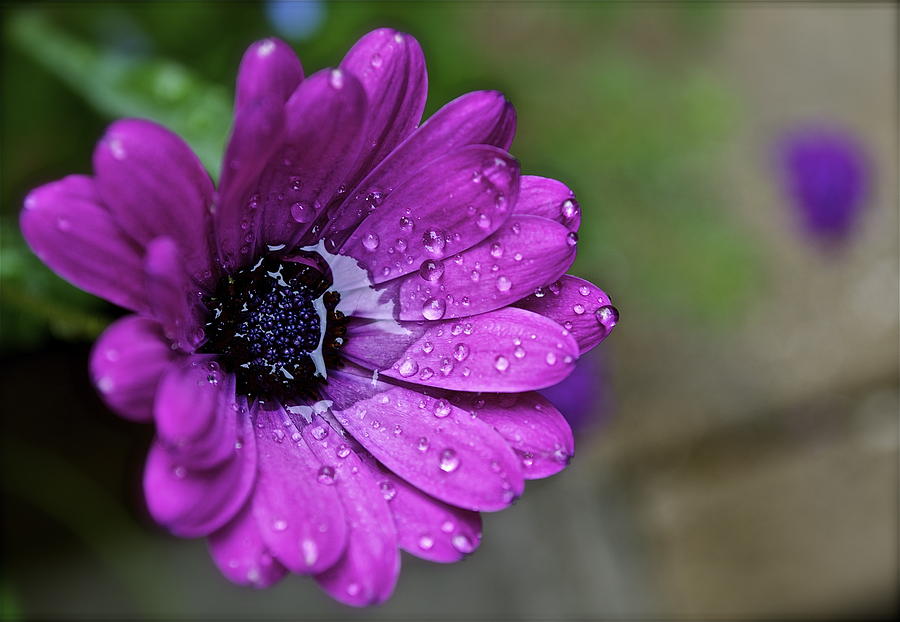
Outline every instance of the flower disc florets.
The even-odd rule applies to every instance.
[[[338,349],[344,344],[346,319],[336,308],[341,296],[335,291],[329,291],[333,281],[327,265],[316,252],[300,251],[292,255],[267,254],[251,267],[224,276],[213,294],[203,299],[209,314],[206,324],[207,341],[200,351],[218,355],[224,368],[236,374],[238,391],[251,397],[275,398],[285,402],[316,396],[318,386],[327,376],[327,368],[338,363]]]

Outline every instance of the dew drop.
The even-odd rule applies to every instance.
[[[466,554],[473,552],[475,547],[469,537],[463,534],[457,534],[452,537],[451,542],[454,548],[461,553]]]
[[[282,519],[278,519],[274,521],[272,526],[275,531],[285,531],[288,525],[286,521]]]
[[[441,527],[441,531],[445,533],[452,533],[455,528],[455,524],[449,520],[447,520],[442,523]]]
[[[309,567],[313,566],[318,559],[318,548],[314,540],[306,538],[301,540],[300,545],[301,551],[305,564]]]
[[[467,358],[470,352],[470,348],[465,343],[459,343],[454,347],[453,356],[456,360],[461,362]]]
[[[420,437],[417,442],[417,447],[418,451],[423,452],[423,453],[428,450],[430,445],[428,439],[425,437]]]
[[[402,377],[406,378],[411,376],[415,374],[419,371],[419,367],[417,362],[411,358],[405,358],[398,368],[398,372]]]
[[[619,314],[616,308],[611,305],[603,305],[595,313],[598,322],[605,328],[608,333],[617,323],[619,318]]]
[[[517,346],[514,351],[514,355],[517,359],[521,359],[525,357],[526,355],[526,351],[521,346]]]
[[[343,72],[339,69],[334,69],[330,72],[329,79],[329,83],[333,88],[337,89],[341,89],[344,84],[344,77]]]
[[[402,216],[399,220],[399,226],[401,231],[408,232],[412,231],[414,225],[412,220],[406,216]]]
[[[435,417],[440,418],[445,418],[452,412],[452,408],[449,403],[443,399],[439,399],[435,404],[434,413]]]
[[[585,285],[583,285],[579,287],[579,293],[583,296],[588,296],[590,292],[590,288]]]
[[[383,63],[383,57],[378,53],[374,53],[370,60],[370,64],[375,68],[381,67]]]
[[[445,357],[441,359],[441,360],[439,369],[442,375],[447,376],[452,372],[453,368],[453,362],[449,358]]]
[[[429,354],[433,351],[434,347],[433,343],[428,341],[425,341],[422,345],[422,350],[425,354]]]
[[[418,541],[418,546],[423,550],[427,551],[434,547],[434,539],[430,536],[426,535],[422,535]]]
[[[422,263],[418,271],[421,278],[427,281],[432,282],[439,280],[444,272],[444,267],[442,262],[429,259]]]
[[[491,219],[488,215],[484,213],[480,213],[476,219],[476,223],[479,228],[486,230],[490,228],[492,223]]]
[[[560,209],[561,214],[566,220],[570,220],[577,216],[579,212],[579,207],[578,202],[572,199],[568,199],[562,203]]]
[[[502,355],[500,355],[495,358],[494,366],[499,372],[504,372],[508,369],[510,364],[508,359]]]
[[[386,501],[390,501],[397,495],[397,491],[392,482],[387,480],[383,480],[379,483],[379,487],[383,496]]]
[[[329,466],[324,466],[319,469],[318,473],[317,480],[320,484],[329,485],[333,484],[335,476],[335,471],[333,467]]]
[[[441,299],[431,298],[424,303],[422,310],[422,314],[425,319],[434,321],[442,318],[446,310],[446,303]]]
[[[567,243],[570,246],[574,246],[576,245],[578,241],[578,237],[577,233],[573,232],[569,232],[566,237]]]
[[[368,233],[364,238],[362,243],[365,248],[370,251],[374,251],[378,248],[380,241],[379,236],[374,233]]]
[[[432,256],[437,257],[443,256],[446,244],[446,242],[442,234],[438,231],[434,229],[428,229],[423,235],[423,244],[425,248]]]
[[[318,425],[311,429],[311,433],[313,437],[317,440],[322,440],[328,436],[328,430],[324,426]]]
[[[490,253],[492,257],[496,258],[500,258],[503,254],[503,250],[502,245],[498,242],[496,242],[491,245]]]
[[[545,360],[548,365],[555,365],[555,364],[557,360],[556,354],[552,352],[548,352],[546,355]]]
[[[583,304],[578,303],[574,305],[573,305],[572,309],[575,314],[577,315],[581,315],[585,313],[585,308]]]
[[[459,467],[460,461],[456,453],[456,451],[450,448],[447,448],[441,451],[439,465],[441,470],[448,473],[455,471]]]
[[[510,279],[505,276],[501,276],[496,280],[496,285],[497,289],[501,292],[506,292],[510,290],[512,286]]]
[[[343,459],[347,457],[352,452],[349,446],[345,444],[340,444],[336,450],[336,454],[339,458]]]

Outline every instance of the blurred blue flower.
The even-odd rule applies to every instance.
[[[816,239],[832,243],[844,241],[855,227],[869,193],[870,176],[869,163],[858,140],[848,132],[829,127],[808,125],[788,131],[780,140],[778,146],[778,163],[782,173],[785,190],[805,231]]]
[[[565,417],[576,434],[580,434],[604,422],[611,411],[611,402],[607,372],[601,351],[595,350],[579,358],[572,373],[560,383],[538,391],[545,397],[552,402]]]
[[[324,2],[317,0],[289,1],[283,0],[265,2],[265,13],[268,20],[278,34],[293,41],[303,41],[314,35],[324,21],[325,15],[325,9]]]

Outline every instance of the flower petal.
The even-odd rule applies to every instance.
[[[543,217],[561,224],[567,227],[569,231],[576,232],[580,226],[581,216],[581,210],[574,193],[564,184],[558,180],[534,176],[522,176],[520,186],[519,197],[514,210],[515,214],[529,214]]]
[[[259,452],[259,477],[253,497],[253,512],[266,546],[279,561],[293,572],[308,574],[323,572],[333,565],[344,553],[348,535],[344,511],[335,487],[319,481],[322,465],[304,441],[301,434],[286,412],[281,409],[266,411],[258,408],[256,415]]]
[[[259,180],[251,200],[258,203],[262,219],[260,232],[262,243],[294,245],[310,227],[320,213],[337,195],[362,146],[362,134],[365,127],[366,100],[364,91],[356,77],[336,69],[319,71],[302,82],[285,106],[285,124],[282,148],[270,159]]]
[[[407,180],[414,177],[434,160],[456,149],[469,145],[492,145],[504,151],[508,149],[515,131],[515,110],[500,92],[492,91],[477,91],[462,96],[444,106],[385,158],[348,196],[343,203],[329,213],[330,221],[323,232],[323,237],[339,247],[368,214],[371,200],[366,200],[370,193],[398,187]]]
[[[518,308],[505,308],[463,319],[424,323],[376,321],[367,324],[354,320],[348,327],[348,339],[343,351],[348,358],[369,369],[377,369],[381,375],[409,382],[459,391],[517,392],[541,388],[555,384],[570,374],[578,355],[578,344],[560,325],[545,317]]]
[[[351,188],[413,131],[421,120],[427,94],[427,77],[424,58],[420,45],[412,36],[387,28],[381,28],[368,33],[355,44],[340,63],[340,69],[356,76],[366,91],[368,103],[368,122],[363,143],[366,147],[355,168],[358,172],[348,177],[347,183]]]
[[[207,535],[219,529],[231,520],[244,503],[253,485],[256,474],[256,448],[253,433],[248,416],[243,415],[241,435],[236,439],[234,455],[222,464],[210,469],[195,469],[185,467],[163,442],[157,441],[151,446],[144,474],[144,489],[149,512],[155,520],[180,537],[197,537]]]
[[[475,550],[481,542],[482,522],[479,513],[452,506],[431,497],[387,470],[379,468],[380,488],[392,496],[389,503],[397,530],[400,547],[408,553],[433,562],[449,563],[458,561]]]
[[[568,329],[576,339],[581,353],[591,349],[607,337],[618,320],[618,312],[611,305],[609,297],[600,289],[588,281],[566,274],[557,282],[541,289],[535,293],[519,302],[517,306],[549,318]]]
[[[213,204],[213,184],[199,160],[183,140],[167,129],[153,122],[135,119],[127,119],[113,123],[95,149],[93,161],[99,193],[115,220],[127,234],[140,244],[146,244],[160,235],[172,237],[177,243],[185,260],[186,270],[200,282],[209,285],[215,270],[211,253],[211,222],[210,209]]]
[[[404,320],[422,320],[423,312],[428,313],[430,300],[437,299],[446,300],[442,319],[458,318],[491,311],[511,304],[531,293],[538,287],[555,281],[570,267],[575,257],[575,247],[568,236],[569,232],[564,226],[541,217],[514,215],[493,234],[475,246],[453,257],[442,260],[426,259],[415,272],[385,284],[385,296],[399,302],[399,319]],[[384,317],[385,313],[392,310],[392,305],[382,305],[367,309],[360,309],[357,315],[365,317]]]
[[[574,438],[568,422],[551,403],[538,393],[530,392],[513,395],[482,395],[462,394],[461,407],[471,409],[479,419],[488,423],[507,441],[522,461],[522,471],[525,479],[537,479],[547,477],[560,471],[567,465],[574,453]]]
[[[373,380],[349,366],[342,370],[332,372],[324,390],[333,402],[332,409],[339,422],[361,444],[388,468],[414,486],[447,503],[473,510],[494,511],[508,506],[523,492],[523,481],[518,460],[504,440],[488,425],[444,400],[433,398],[406,387]]]
[[[282,579],[287,573],[287,569],[271,556],[263,540],[249,503],[226,525],[209,536],[209,547],[211,556],[225,577],[233,583],[260,588],[270,587]]]
[[[160,442],[164,443],[174,459],[184,466],[194,468],[208,468],[220,463],[233,455],[237,428],[237,405],[235,389],[236,380],[233,374],[222,372],[212,356],[192,356],[179,365],[171,367],[160,383],[155,404],[154,413]]]
[[[302,80],[304,74],[300,60],[289,45],[277,38],[268,38],[256,42],[249,46],[242,58],[236,82],[235,97],[235,110],[239,112],[263,99],[271,99],[282,103],[286,102]]]
[[[149,422],[153,416],[153,405],[161,377],[177,357],[165,339],[160,326],[154,321],[141,317],[130,315],[113,322],[103,333],[93,347],[90,362],[90,372],[93,381],[107,405],[123,417],[136,421]]]
[[[109,212],[101,203],[93,179],[85,176],[73,175],[37,188],[26,197],[20,217],[20,226],[25,239],[35,254],[55,272],[75,286],[130,310],[142,310],[146,306],[143,286],[141,250],[116,224]]]
[[[350,237],[340,253],[351,256],[369,271],[371,282],[378,283],[416,271],[424,260],[440,258],[466,250],[487,237],[501,226],[510,215],[509,205],[514,204],[518,190],[519,164],[506,153],[493,147],[478,145],[464,147],[436,160],[378,201],[370,197],[368,210],[370,214]]]
[[[185,269],[185,265],[175,241],[167,237],[159,237],[149,243],[145,260],[145,268],[148,302],[151,314],[157,319],[164,328],[165,335],[175,346],[186,352],[192,352],[203,340],[203,310],[201,304],[201,291],[191,280]]]
[[[258,199],[250,201],[260,175],[282,143],[285,103],[303,79],[303,70],[299,60],[290,47],[276,39],[266,39],[250,46],[243,57],[237,80],[234,124],[224,158],[216,217],[216,237],[220,261],[229,269],[233,269],[241,256],[240,249],[249,244],[255,255],[264,242],[258,238],[260,212]]]
[[[339,494],[348,526],[347,546],[342,557],[328,570],[316,576],[318,584],[340,602],[355,606],[367,606],[383,602],[392,594],[400,569],[399,551],[397,547],[397,535],[392,516],[384,496],[370,470],[362,463],[357,454],[346,446],[342,447],[333,430],[328,435],[329,425],[315,415],[310,425],[304,426],[302,433],[306,443],[324,468],[319,480],[329,480]]]

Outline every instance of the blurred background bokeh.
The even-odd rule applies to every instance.
[[[0,222],[3,547],[1,597],[3,617],[16,618],[360,618],[714,618],[887,616],[896,611],[898,583],[898,245],[897,8],[892,4],[482,2],[62,3],[3,7]],[[513,150],[526,172],[561,178],[577,192],[584,216],[575,272],[609,291],[623,318],[613,334],[581,367],[564,408],[578,428],[577,458],[561,476],[529,483],[527,494],[509,511],[486,516],[484,544],[465,563],[440,567],[407,557],[395,597],[381,608],[355,613],[331,601],[309,581],[294,576],[265,593],[234,587],[219,576],[201,541],[175,540],[151,523],[140,499],[141,467],[152,429],[119,420],[102,405],[88,382],[87,357],[92,340],[119,311],[57,279],[28,252],[18,231],[16,215],[29,188],[72,172],[89,173],[92,147],[112,118],[136,115],[160,121],[187,138],[214,175],[227,132],[236,67],[245,47],[255,39],[277,34],[295,46],[308,72],[335,63],[360,35],[384,24],[410,32],[420,40],[429,62],[429,113],[466,90],[502,89],[518,109],[519,127]]]

